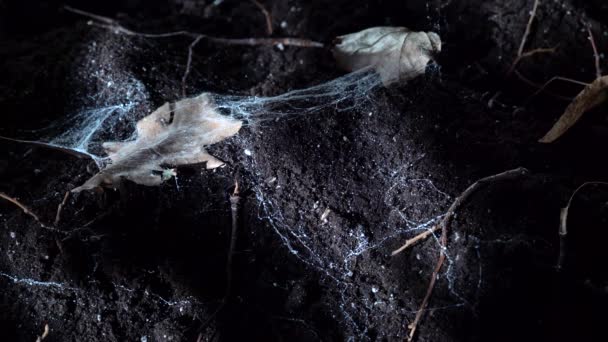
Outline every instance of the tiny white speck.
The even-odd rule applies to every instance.
[[[283,51],[285,49],[283,44],[281,43],[279,43],[275,46],[281,51]]]
[[[15,232],[10,232],[9,234],[12,239],[15,239],[16,237],[16,236]]]
[[[99,322],[101,322],[101,315],[99,314],[96,315],[96,320]]]
[[[244,151],[245,155],[250,156],[252,155],[252,153],[249,149],[245,149]]]
[[[147,342],[148,340],[147,341],[147,336],[143,336],[140,338],[140,342]]]
[[[379,288],[374,286],[371,288],[372,293],[377,293],[379,290]]]
[[[280,25],[280,27],[284,29],[288,26],[286,21],[282,21]]]

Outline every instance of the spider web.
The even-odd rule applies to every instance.
[[[226,144],[234,144],[247,155],[254,155],[243,162],[259,207],[259,219],[268,224],[289,252],[302,263],[317,271],[335,296],[336,318],[342,320],[347,328],[346,333],[352,339],[366,334],[371,327],[381,327],[383,323],[378,317],[395,320],[399,324],[413,318],[419,299],[414,297],[404,306],[395,289],[384,288],[383,283],[390,275],[383,264],[377,269],[362,268],[363,260],[372,261],[370,254],[377,250],[385,249],[387,244],[433,227],[443,216],[441,209],[449,206],[450,196],[436,186],[431,178],[410,173],[407,167],[396,165],[380,175],[384,196],[380,202],[388,214],[387,219],[380,219],[378,227],[351,226],[345,220],[335,221],[333,211],[321,200],[304,202],[300,210],[286,210],[285,206],[291,201],[290,193],[277,191],[282,185],[272,180],[275,176],[262,165],[267,163],[263,155],[255,153],[256,134],[241,134]],[[101,169],[109,162],[101,146],[104,141],[130,141],[136,139],[134,126],[152,107],[150,89],[137,76],[120,66],[121,55],[110,59],[98,58],[108,46],[100,46],[93,42],[89,47],[89,57],[82,70],[100,69],[89,77],[97,84],[97,92],[88,97],[83,109],[44,129],[32,133],[47,136],[38,141],[89,155]],[[297,119],[318,120],[314,118],[345,113],[357,120],[368,115],[378,115],[375,102],[382,82],[373,71],[364,69],[323,83],[269,97],[210,93],[221,113],[242,120],[253,130],[261,130],[274,125],[277,120]],[[449,308],[459,307],[467,304],[467,299],[457,290],[452,268],[458,261],[448,252],[448,265],[439,276],[447,280],[449,288],[455,299]],[[417,192],[431,194],[406,206],[398,200],[400,194]],[[127,50],[136,48],[142,42],[137,38],[120,37],[117,41],[128,46]],[[370,278],[368,289],[357,288],[353,279],[363,277]],[[335,229],[347,230],[349,239],[335,239]],[[410,214],[421,207],[430,207],[432,214]],[[301,218],[306,215],[320,217],[316,224]],[[319,169],[329,171],[336,166],[329,161]],[[311,154],[314,143],[309,142],[304,148]],[[386,315],[371,315],[381,309]],[[312,191],[305,197],[316,198]],[[481,268],[477,285],[481,286]],[[363,195],[352,190],[351,196]],[[427,273],[420,276],[426,283]],[[17,278],[4,274],[17,283]],[[422,151],[419,157],[424,158]]]

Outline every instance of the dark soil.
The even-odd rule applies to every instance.
[[[437,65],[409,84],[374,90],[369,101],[349,110],[326,109],[318,113],[250,124],[238,136],[209,149],[228,165],[210,172],[202,164],[178,168],[178,178],[153,188],[126,182],[116,190],[82,193],[69,197],[57,228],[46,229],[7,201],[0,204],[0,329],[4,341],[34,341],[48,323],[48,341],[227,341],[403,340],[425,293],[440,249],[432,238],[392,258],[389,253],[418,232],[409,230],[408,222],[422,223],[445,212],[452,201],[476,179],[521,166],[531,170],[525,177],[487,185],[468,200],[449,229],[448,262],[442,270],[427,312],[419,326],[416,341],[607,341],[608,273],[603,254],[608,236],[608,187],[589,186],[577,195],[571,207],[564,267],[557,271],[559,213],[574,189],[586,181],[608,181],[605,153],[608,142],[606,106],[593,110],[558,143],[547,145],[536,143],[569,104],[546,93],[527,100],[537,89],[506,73],[516,55],[533,0],[387,1],[261,1],[272,14],[274,37],[291,36],[330,42],[336,36],[373,26],[392,25],[439,32],[445,44]],[[166,101],[179,100],[190,37],[154,39],[122,35],[86,24],[88,19],[63,10],[63,2],[0,1],[0,102],[3,136],[37,138],[30,130],[44,127],[82,109],[137,100],[132,112],[139,118]],[[210,91],[225,94],[268,96],[318,84],[340,76],[329,51],[323,49],[225,46],[202,41],[195,47],[187,89],[188,96]],[[585,28],[590,24],[601,53],[608,53],[608,9],[603,1],[542,1],[526,48],[559,47],[555,53],[538,55],[521,62],[518,71],[538,84],[558,75],[590,82],[595,76],[593,56]],[[184,29],[224,37],[266,37],[264,16],[250,1],[135,1],[69,2],[74,7],[114,18],[131,29],[159,33]],[[65,192],[83,183],[95,168],[88,161],[57,151],[4,141],[0,143],[0,191],[18,198],[46,223],[52,223]],[[241,197],[230,292],[227,298],[226,262],[232,222],[229,197],[238,179]],[[572,98],[581,88],[558,82],[548,90]]]

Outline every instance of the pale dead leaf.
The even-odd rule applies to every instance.
[[[582,116],[586,112],[607,100],[608,76],[604,76],[598,78],[583,89],[573,100],[568,106],[565,111],[559,119],[553,126],[539,141],[542,143],[550,143],[556,140],[572,127]]]
[[[137,139],[129,142],[105,142],[103,146],[111,160],[111,164],[90,179],[81,186],[72,191],[77,192],[91,189],[101,186],[111,186],[117,184],[123,177],[139,184],[151,186],[158,185],[164,181],[170,173],[165,165],[176,166],[206,162],[207,169],[216,168],[224,163],[207,153],[205,147],[221,141],[238,133],[242,125],[241,121],[219,114],[212,100],[206,93],[197,97],[184,99],[172,104],[167,103],[139,121],[136,127]]]
[[[333,49],[334,56],[339,66],[344,69],[350,71],[358,70],[367,67],[373,67],[380,76],[384,85],[388,85],[395,82],[410,80],[424,73],[426,65],[435,55],[441,51],[441,39],[435,32],[414,32],[404,27],[373,27],[362,31],[337,37],[338,42]]]

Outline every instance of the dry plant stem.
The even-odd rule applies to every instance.
[[[598,51],[597,46],[590,27],[589,26],[587,27],[588,35],[589,39],[593,50],[595,66],[596,74],[596,78],[598,78],[602,77],[602,75],[600,65],[600,57]]]
[[[322,43],[306,39],[294,38],[224,38],[209,36],[205,34],[182,30],[170,32],[155,34],[136,32],[124,27],[118,22],[113,19],[105,17],[81,10],[66,6],[65,9],[71,12],[96,20],[98,22],[90,21],[89,24],[111,30],[117,33],[121,33],[127,35],[148,38],[166,38],[179,36],[183,36],[208,40],[208,41],[218,43],[229,45],[260,46],[272,46],[280,44],[287,46],[321,48],[326,46]]]
[[[18,207],[23,210],[23,212],[33,218],[44,228],[50,228],[42,222],[41,221],[38,216],[34,213],[26,206],[20,202],[16,199],[7,195],[6,193],[0,192],[0,197],[12,203]]]
[[[268,34],[268,35],[272,35],[273,31],[272,22],[272,18],[269,12],[265,7],[263,4],[262,4],[257,0],[251,0],[258,8],[263,14],[265,18],[266,26],[266,30]]]
[[[56,227],[59,223],[61,218],[61,214],[64,206],[68,199],[70,195],[71,191],[66,191],[66,192],[61,203],[59,205],[57,209],[54,224]]]
[[[480,179],[468,187],[452,204],[448,210],[442,221],[438,224],[437,228],[442,230],[440,241],[440,254],[436,265],[431,277],[427,291],[423,300],[412,323],[408,325],[409,331],[407,341],[412,341],[414,337],[418,325],[423,315],[433,291],[438,276],[446,257],[445,253],[447,242],[447,233],[452,220],[456,212],[470,196],[483,186],[493,182],[517,178],[528,173],[528,170],[520,167]]]
[[[557,270],[562,270],[566,256],[567,238],[568,229],[567,228],[567,223],[569,211],[571,205],[577,193],[587,186],[592,185],[601,185],[608,186],[608,182],[591,181],[593,182],[586,182],[582,184],[577,188],[573,191],[567,203],[566,207],[562,208],[560,214],[560,219],[559,236],[560,240],[558,260],[556,266]]]
[[[530,13],[530,17],[526,26],[526,28],[519,47],[517,56],[520,57],[522,56],[527,39],[531,31],[532,24],[536,16],[537,9],[540,1],[539,0],[535,0],[533,6],[532,10]]]

